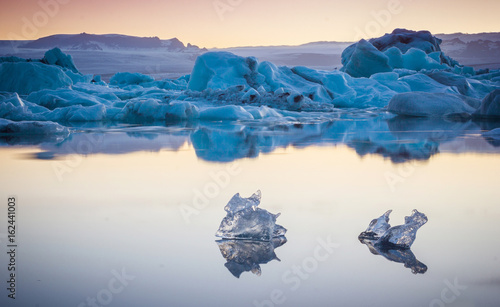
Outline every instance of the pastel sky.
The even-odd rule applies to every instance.
[[[376,37],[400,27],[417,30],[427,29],[434,33],[449,33],[460,32],[471,33],[500,31],[500,0],[478,0],[474,1],[454,0],[354,0],[346,1],[330,0],[117,0],[0,0],[0,39],[34,39],[48,35],[66,33],[124,34],[139,36],[157,36],[163,39],[176,37],[185,43],[190,43],[205,47],[217,47],[271,45],[294,45],[315,41],[352,41],[360,38]]]

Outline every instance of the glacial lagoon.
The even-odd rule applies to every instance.
[[[0,182],[3,197],[14,196],[18,199],[17,306],[87,306],[93,301],[100,305],[125,306],[307,306],[313,301],[318,306],[499,306],[498,286],[500,281],[498,236],[500,151],[499,142],[482,133],[496,128],[496,122],[396,117],[383,111],[343,111],[323,120],[299,121],[285,125],[250,121],[207,121],[152,124],[148,126],[86,124],[70,127],[70,136],[29,137],[2,136],[0,152],[3,163]],[[286,242],[257,242],[216,238],[215,233],[226,213],[223,208],[236,193],[248,198],[258,190],[262,191],[261,207],[273,213],[280,213],[279,224],[286,228]],[[414,208],[426,214],[428,221],[419,231],[411,250],[375,252],[357,239],[371,220],[391,209],[391,225],[401,225]],[[242,259],[250,265],[248,271],[233,263]],[[7,277],[7,266],[1,265],[0,272]],[[5,265],[8,257],[3,253],[0,259]],[[6,198],[1,210],[6,212]],[[7,239],[3,228],[2,242]]]

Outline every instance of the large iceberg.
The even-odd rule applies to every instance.
[[[43,89],[47,89],[70,88],[74,83],[81,82],[90,82],[91,76],[84,76],[76,68],[70,55],[66,55],[57,47],[46,52],[44,58],[37,60],[25,59],[14,57],[0,57],[0,91],[16,92],[19,94],[28,94]]]
[[[266,210],[256,207],[260,204],[261,194],[260,190],[248,198],[243,198],[237,193],[224,208],[227,214],[222,220],[219,228],[215,235],[224,239],[242,239],[264,241],[269,241],[275,238],[284,236],[286,232],[285,228],[275,223],[280,214],[272,214]]]
[[[428,31],[419,31],[419,32],[403,29],[395,29],[391,34],[387,34],[379,38],[370,39],[369,41],[362,40],[346,48],[342,54],[342,62],[343,66],[342,70],[354,77],[369,77],[375,73],[386,72],[396,69],[405,69],[414,71],[451,68],[455,67],[459,63],[444,55],[440,48],[441,40],[435,37]]]

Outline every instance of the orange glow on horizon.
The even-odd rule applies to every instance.
[[[24,0],[12,1],[2,0],[0,14],[0,40],[30,40],[54,34],[71,34],[84,32],[96,34],[123,34],[137,36],[157,36],[163,39],[177,37],[183,42],[210,48],[217,47],[283,45],[295,45],[316,41],[353,41],[363,37],[367,38],[379,36],[398,28],[418,30],[426,29],[434,33],[451,33],[460,32],[471,33],[500,31],[500,21],[496,16],[500,8],[500,0],[482,0],[476,1],[452,0],[434,1],[386,0],[382,1],[360,0],[355,3],[345,1],[331,0],[286,1],[282,0],[194,0],[190,1],[174,0],[146,0],[142,1],[128,0],[115,1],[79,0]]]

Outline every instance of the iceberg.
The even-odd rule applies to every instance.
[[[265,264],[271,261],[276,260],[280,261],[280,259],[276,256],[275,249],[285,244],[287,241],[285,237],[276,237],[278,238],[273,238],[269,241],[237,240],[218,240],[216,242],[222,255],[226,260],[225,267],[237,278],[239,278],[243,272],[251,272],[259,276],[261,275],[261,264]]]
[[[495,89],[485,97],[482,101],[480,106],[477,111],[473,114],[475,117],[488,119],[489,118],[496,119],[500,118],[500,89]]]
[[[115,85],[119,87],[124,87],[130,85],[138,85],[144,83],[153,82],[154,78],[150,76],[138,73],[120,72],[121,73],[117,73],[111,77],[110,82],[111,85]]]
[[[4,136],[9,135],[57,135],[65,137],[69,135],[69,130],[68,128],[54,122],[25,121],[12,121],[4,119],[0,119],[0,135]]]
[[[108,85],[98,77],[84,76],[78,71],[71,57],[57,48],[47,51],[42,59],[34,60],[11,57],[0,57],[0,91],[8,93],[10,98],[0,97],[0,117],[11,120],[54,121],[61,123],[81,121],[96,121],[122,123],[168,123],[207,121],[256,121],[268,122],[272,119],[278,124],[284,121],[301,121],[307,116],[309,121],[335,118],[340,109],[366,109],[366,115],[375,110],[383,112],[387,109],[394,114],[406,116],[445,117],[468,117],[472,114],[476,120],[499,117],[496,89],[500,89],[499,71],[477,73],[471,68],[463,67],[443,54],[439,45],[441,41],[426,31],[419,32],[398,29],[377,39],[363,40],[346,48],[342,54],[343,69],[327,71],[298,66],[294,67],[279,66],[266,61],[261,62],[254,57],[243,57],[227,52],[207,52],[198,57],[191,74],[174,80],[156,80],[150,76],[138,73],[119,72],[112,77]],[[254,137],[265,142],[264,134],[250,136],[244,131],[249,138],[246,142],[255,145]],[[198,145],[212,142],[199,134]],[[255,155],[254,147],[248,146],[247,156]],[[365,145],[366,152],[377,149]],[[432,154],[432,143],[428,152]]]
[[[459,94],[439,93],[415,92],[411,92],[409,93],[401,93],[394,96],[390,101],[387,110],[398,115],[429,117],[470,117],[473,112],[475,112],[475,107],[470,106],[478,103],[473,99]]]
[[[60,49],[56,47],[47,51],[44,56],[40,61],[47,64],[52,65],[56,65],[69,70],[75,73],[79,74],[79,72],[74,63],[72,57],[68,54],[64,54]]]
[[[16,92],[25,95],[43,89],[48,89],[69,88],[73,83],[70,77],[64,73],[62,69],[57,66],[48,65],[40,63],[30,62],[17,62],[13,63],[5,62],[0,64],[0,91]]]
[[[343,70],[344,71],[353,77],[370,77],[372,74],[392,71],[392,68],[389,64],[389,60],[388,56],[381,52],[370,43],[363,39],[354,45],[354,50],[350,53],[348,58],[343,52],[342,56]]]
[[[275,223],[280,214],[272,214],[266,210],[256,207],[260,204],[261,194],[260,190],[248,198],[242,198],[237,192],[224,208],[227,214],[222,220],[219,228],[215,235],[224,239],[241,239],[263,241],[270,241],[275,238],[284,236],[287,230],[283,227]]]
[[[453,68],[458,65],[458,62],[444,55],[440,48],[441,40],[435,37],[429,31],[421,31],[417,32],[404,29],[395,29],[391,34],[387,34],[379,38],[371,39],[367,41],[363,39],[356,43],[346,48],[342,54],[342,70],[354,77],[369,77],[376,73],[393,71],[395,69],[404,69],[416,71]]]

